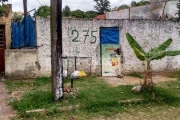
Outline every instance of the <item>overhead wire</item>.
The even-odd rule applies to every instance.
[[[37,0],[39,4],[43,5],[42,4],[39,0]]]
[[[48,4],[45,2],[43,1],[45,0],[40,0],[46,5]]]

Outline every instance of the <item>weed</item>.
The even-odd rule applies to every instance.
[[[43,90],[45,87],[49,87],[51,85],[51,81],[50,77],[38,77],[33,81],[24,81],[22,80],[18,81],[14,81],[6,80],[5,83],[9,91],[11,92],[15,90],[19,90],[23,89],[21,90],[27,90],[25,89],[30,90],[28,89],[38,90],[42,88]]]
[[[18,110],[18,111],[22,113],[26,111],[26,110],[30,110],[42,108],[46,108],[50,107],[53,102],[54,102],[54,100],[52,96],[51,91],[31,91],[29,92],[28,92],[25,94],[24,95],[19,101],[17,100],[16,100],[11,103],[14,108]]]
[[[49,85],[49,88],[41,90],[30,90],[24,94],[22,98],[19,101],[15,100],[11,104],[22,116],[31,118],[34,116],[38,118],[38,115],[34,114],[27,114],[26,116],[25,110],[42,109],[47,109],[46,116],[51,117],[58,116],[62,118],[69,118],[69,119],[73,118],[80,117],[84,119],[89,119],[96,116],[106,116],[108,117],[116,114],[120,112],[127,111],[137,108],[137,107],[143,109],[148,107],[153,106],[157,107],[161,105],[165,105],[178,106],[180,102],[178,95],[179,95],[179,88],[175,87],[178,85],[180,86],[180,81],[170,82],[165,83],[166,89],[159,86],[154,88],[155,98],[157,99],[152,99],[152,92],[144,90],[140,93],[132,93],[131,90],[132,86],[130,85],[113,87],[108,84],[101,79],[95,77],[85,78],[81,78],[75,81],[74,82],[74,87],[79,88],[79,94],[75,97],[71,95],[65,95],[63,99],[55,102],[52,96],[50,89],[51,89],[50,85],[51,83],[49,79],[50,78],[38,78],[32,83],[37,87],[42,89],[45,85]],[[69,111],[59,111],[58,108],[69,106],[75,106],[77,105],[81,106],[79,108]],[[120,103],[120,101],[129,100],[134,100],[137,99],[142,99],[142,101],[138,102],[126,103]],[[43,79],[46,81],[47,82],[43,82]],[[68,81],[65,82],[68,84]],[[14,84],[15,86],[18,84]]]
[[[180,80],[180,70],[176,70],[178,71],[175,71],[169,74],[168,77],[171,78],[178,78],[176,79]]]
[[[49,116],[52,116],[58,113],[59,111],[57,107],[55,106],[53,106],[48,109],[46,114]]]

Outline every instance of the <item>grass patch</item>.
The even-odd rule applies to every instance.
[[[136,77],[142,79],[143,77],[143,75],[137,72],[132,72],[126,75],[129,75],[127,76]]]
[[[44,91],[37,90],[33,91],[30,91],[25,94],[24,95],[19,101],[17,100],[16,100],[13,102],[12,103],[13,107],[20,112],[25,112],[27,110],[32,110],[42,108],[49,108],[54,102],[54,100],[50,91]]]
[[[178,71],[175,71],[169,74],[168,77],[171,78],[178,78],[176,79],[180,80],[180,70],[176,70]]]
[[[48,110],[45,116],[47,116],[51,118],[55,117],[63,119],[90,119],[93,117],[107,116],[107,117],[118,114],[120,112],[130,111],[138,107],[142,109],[146,108],[149,106],[163,106],[161,105],[179,106],[180,102],[179,97],[179,89],[175,88],[171,89],[175,84],[180,86],[180,81],[170,82],[165,83],[165,88],[160,86],[154,88],[154,92],[157,99],[152,99],[152,92],[147,91],[143,91],[140,93],[132,93],[131,90],[132,86],[131,85],[112,87],[101,79],[95,77],[83,78],[74,81],[74,87],[78,88],[79,92],[74,95],[65,95],[63,99],[60,101],[55,102],[51,94],[51,88],[50,83],[51,83],[49,78],[43,78],[38,78],[33,82],[27,84],[34,84],[38,89],[28,90],[22,97],[19,101],[17,100],[10,103],[19,113],[21,117],[30,118],[34,117],[38,119],[44,119],[44,116],[39,115],[32,113],[25,114],[25,111],[29,110],[38,109],[42,109],[46,108]],[[77,105],[81,106],[79,108],[71,111],[63,111],[59,112],[57,108],[61,108],[67,106],[75,106]],[[120,103],[120,101],[127,100],[135,100],[138,99],[143,99],[139,102],[125,103]],[[25,87],[27,83],[22,83],[14,84],[13,88],[18,86]],[[45,89],[41,89],[45,85],[49,85],[49,88]],[[65,86],[69,85],[70,81],[66,80]],[[6,84],[9,85],[11,86],[11,84]]]
[[[33,81],[24,81],[22,80],[18,81],[14,81],[6,80],[5,83],[6,84],[9,91],[10,92],[15,91],[22,90],[24,91],[29,90],[33,89],[31,90],[42,89],[49,88],[51,84],[51,80],[50,77],[38,77]]]

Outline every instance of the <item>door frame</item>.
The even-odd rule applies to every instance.
[[[4,71],[1,72],[4,73],[5,73],[5,57],[6,43],[6,26],[2,24],[0,24],[0,28],[4,29],[3,30],[3,34],[4,44],[3,54],[5,55],[3,56],[4,62],[4,69],[3,67]]]

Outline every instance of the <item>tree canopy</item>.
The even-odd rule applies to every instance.
[[[3,2],[8,2],[8,0],[0,0],[0,2],[5,3]]]
[[[9,11],[8,12],[8,8],[7,5],[3,4],[1,5],[0,6],[0,17],[5,16],[7,16]]]
[[[16,11],[13,16],[13,20],[14,22],[18,22],[23,20],[23,16],[22,15],[18,15],[18,13]]]
[[[107,0],[94,0],[95,3],[96,1],[96,5],[94,6],[95,10],[96,10],[101,14],[103,14],[109,11],[110,11],[110,2]]]
[[[70,7],[66,5],[63,9],[63,16],[65,17],[69,17],[71,13]]]
[[[50,15],[50,6],[42,5],[44,6],[40,6],[37,11],[37,15],[42,17],[46,17]]]
[[[124,4],[120,6],[119,5],[118,10],[125,9],[129,8],[131,6]]]
[[[142,0],[138,2],[134,1],[131,2],[131,7],[133,7],[145,5],[150,4],[149,0]]]
[[[85,12],[80,10],[81,9],[77,9],[77,10],[71,12],[71,16],[75,18],[88,18],[88,16]]]
[[[94,18],[99,14],[95,11],[92,10],[84,12],[88,15],[88,18]]]
[[[175,21],[176,22],[180,22],[180,0],[179,0],[177,4],[176,4],[178,11],[176,14],[178,16],[174,19]]]

